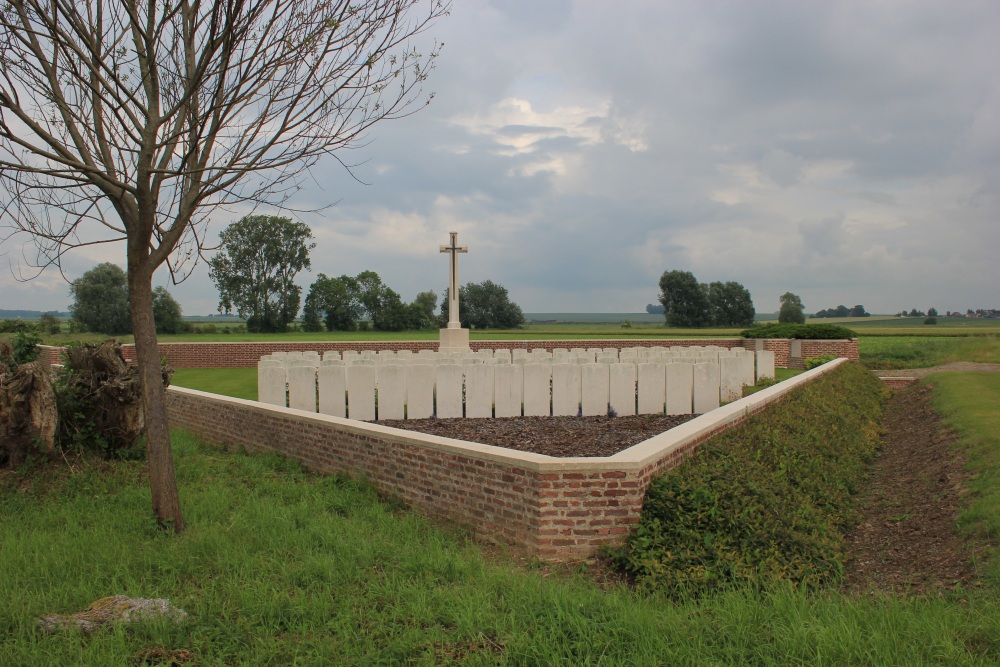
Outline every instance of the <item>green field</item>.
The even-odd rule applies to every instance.
[[[979,587],[925,598],[868,595],[848,598],[834,589],[812,593],[782,585],[759,591],[732,591],[679,602],[636,592],[618,583],[595,584],[588,564],[561,569],[511,557],[502,549],[480,549],[465,532],[440,526],[354,480],[312,475],[278,457],[222,452],[179,432],[174,436],[178,481],[188,529],[181,537],[158,531],[151,519],[144,463],[79,461],[0,474],[0,665],[120,665],[169,664],[145,658],[152,652],[189,651],[194,660],[174,664],[427,665],[994,665],[1000,662],[1000,599],[993,567]],[[74,632],[41,634],[34,623],[42,614],[74,612],[109,594],[167,598],[191,614],[183,626],[156,623],[84,637]],[[1000,451],[995,408],[1000,399],[999,384],[957,375],[939,385],[937,395],[971,451]],[[976,481],[964,526],[971,531],[987,530],[985,515],[996,515],[980,498],[1000,492],[995,458],[972,456]]]

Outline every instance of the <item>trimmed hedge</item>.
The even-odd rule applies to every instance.
[[[845,327],[829,324],[801,324],[779,323],[756,326],[741,332],[743,338],[771,338],[836,340],[857,338],[856,332]]]
[[[791,393],[778,403],[706,443],[678,467],[654,479],[647,491],[641,520],[622,547],[612,553],[615,563],[642,588],[664,592],[673,596],[695,596],[726,588],[759,587],[782,580],[814,588],[839,581],[843,571],[843,530],[852,525],[852,499],[879,444],[881,410],[889,390],[860,364],[846,363],[825,376]]]

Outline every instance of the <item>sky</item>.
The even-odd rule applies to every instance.
[[[749,289],[758,312],[775,312],[784,291],[799,294],[807,312],[859,303],[875,314],[934,307],[941,311],[1000,307],[1000,3],[993,1],[817,2],[721,1],[461,0],[422,39],[445,43],[426,89],[436,94],[431,104],[410,117],[374,126],[365,145],[344,157],[358,163],[353,176],[333,161],[321,162],[293,205],[304,209],[334,203],[328,210],[299,216],[313,231],[312,269],[297,276],[304,293],[318,274],[337,275],[373,270],[407,301],[428,288],[442,295],[448,276],[447,256],[438,252],[452,230],[470,251],[459,259],[459,282],[497,281],[526,312],[640,312],[657,301],[659,277],[667,270],[691,271],[701,282],[738,281]],[[23,248],[9,241],[0,250],[0,309],[67,310],[71,300],[65,278],[52,270],[27,283],[14,280]],[[184,284],[173,286],[162,271],[154,283],[167,285],[189,316],[217,312],[218,295],[202,262]],[[65,276],[72,280],[102,260],[125,265],[122,246],[80,248],[65,261]],[[212,218],[214,235],[239,218]]]

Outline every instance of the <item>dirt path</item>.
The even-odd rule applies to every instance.
[[[943,423],[933,408],[931,386],[915,384],[896,393],[889,402],[883,421],[883,447],[872,467],[871,475],[861,496],[862,518],[859,525],[846,536],[849,553],[844,591],[859,593],[875,590],[917,594],[977,585],[973,559],[983,551],[983,546],[972,543],[957,530],[958,514],[967,501],[965,456],[953,446],[956,437]],[[984,364],[963,364],[921,370],[926,374],[937,370],[980,370]]]

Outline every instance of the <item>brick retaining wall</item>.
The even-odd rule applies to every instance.
[[[603,544],[620,541],[639,519],[645,490],[654,475],[673,467],[702,442],[755,414],[793,389],[837,367],[842,361],[834,361],[699,417],[610,457],[562,459],[434,436],[175,387],[167,390],[170,425],[188,430],[213,443],[244,448],[250,451],[278,451],[319,472],[364,475],[381,491],[391,493],[432,516],[470,528],[482,539],[518,545],[547,560],[573,560],[593,555]]]

